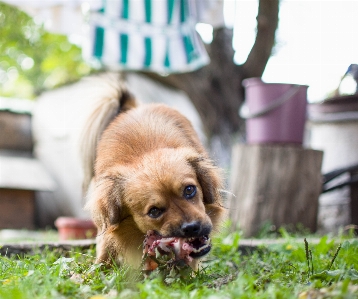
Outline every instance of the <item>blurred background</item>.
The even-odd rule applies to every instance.
[[[43,90],[76,80],[90,72],[90,66],[81,60],[81,49],[88,44],[86,15],[90,9],[96,9],[101,5],[101,1],[59,0],[38,1],[8,0],[3,2],[1,9],[2,14],[1,69],[0,79],[1,95],[25,98],[32,98]],[[340,1],[312,1],[280,0],[279,22],[274,49],[263,74],[263,79],[268,82],[285,82],[309,85],[308,101],[319,101],[325,99],[338,85],[341,78],[351,63],[357,63],[358,43],[354,37],[358,22],[356,15],[358,8],[358,2],[346,0]],[[226,26],[234,28],[233,46],[235,50],[235,61],[239,64],[244,62],[253,45],[256,35],[258,0],[223,0],[223,16]],[[201,23],[196,26],[206,42],[212,41],[212,28],[210,24]],[[11,12],[5,3],[14,5],[27,13]]]
[[[146,1],[132,0],[105,1],[95,0],[8,0],[0,2],[0,197],[4,207],[4,215],[0,215],[0,228],[36,228],[53,227],[55,219],[61,216],[85,218],[90,217],[83,210],[82,175],[78,149],[78,139],[91,105],[100,97],[104,96],[115,75],[124,71],[125,80],[137,98],[143,102],[164,102],[184,112],[192,122],[200,137],[219,165],[225,169],[228,177],[233,173],[232,146],[237,143],[247,144],[246,120],[238,113],[247,101],[243,81],[249,78],[260,78],[267,83],[296,84],[309,87],[304,101],[309,104],[304,119],[304,138],[298,145],[305,149],[311,148],[323,151],[322,173],[353,166],[358,162],[357,100],[358,46],[355,31],[358,27],[358,1],[238,0],[150,0]],[[333,231],[352,223],[352,197],[351,190],[344,182],[354,180],[354,172],[343,171],[343,187],[319,197],[318,227],[323,231]],[[325,109],[338,98],[339,113]],[[24,222],[20,222],[14,215],[18,215],[20,207]],[[103,72],[111,72],[111,77],[102,76]]]

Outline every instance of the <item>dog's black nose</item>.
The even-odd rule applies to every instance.
[[[199,235],[201,231],[201,223],[197,221],[192,221],[194,222],[184,223],[181,227],[181,229],[185,237],[194,237],[199,236]]]

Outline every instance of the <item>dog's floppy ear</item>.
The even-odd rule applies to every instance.
[[[123,213],[122,208],[120,202],[121,196],[122,184],[121,180],[116,178],[107,177],[102,179],[97,182],[92,181],[89,188],[88,195],[88,201],[86,205],[85,209],[90,211],[93,219],[97,226],[100,231],[104,231],[110,227],[118,225],[123,217]]]
[[[189,158],[188,160],[196,172],[197,178],[202,189],[203,195],[204,204],[220,203],[221,201],[219,190],[222,184],[220,170],[216,167],[215,167],[210,159],[200,156],[196,155]]]

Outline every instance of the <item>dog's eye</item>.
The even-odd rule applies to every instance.
[[[186,199],[190,199],[194,197],[196,194],[196,187],[192,185],[188,185],[190,186],[186,186],[184,190],[184,196]]]
[[[148,213],[148,216],[152,218],[157,218],[161,216],[163,214],[164,210],[165,209],[160,209],[156,207],[154,207],[150,209]]]

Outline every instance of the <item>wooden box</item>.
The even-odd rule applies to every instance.
[[[14,189],[0,188],[0,229],[33,229],[35,224],[35,192],[31,190],[18,190]]]
[[[51,191],[56,187],[54,182],[40,162],[36,159],[25,155],[20,156],[19,152],[0,150],[0,229],[31,229],[35,228],[35,200],[36,191]]]

